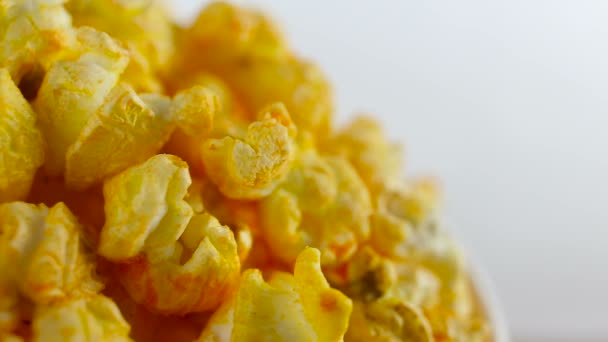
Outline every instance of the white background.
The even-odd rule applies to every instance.
[[[608,338],[608,1],[563,0],[357,1],[310,0],[306,1],[259,0],[239,2],[266,9],[279,20],[298,53],[319,61],[334,83],[337,95],[339,121],[344,122],[356,111],[370,111],[386,124],[389,135],[407,146],[407,173],[432,173],[444,180],[447,215],[454,224],[453,230],[487,267],[496,284],[514,335],[548,341],[559,340],[583,341],[592,338]],[[178,14],[185,18],[201,5],[201,1],[180,0]]]

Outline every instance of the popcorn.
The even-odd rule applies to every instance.
[[[95,115],[91,117],[80,133],[79,137],[68,149],[66,156],[66,165],[65,176],[67,185],[75,189],[84,189],[118,172],[155,154],[169,138],[174,126],[170,114],[154,109],[154,104],[147,105],[144,98],[138,97],[130,86],[123,84],[119,84],[113,89]]]
[[[392,186],[400,183],[402,175],[403,153],[400,145],[388,142],[381,127],[377,121],[369,117],[358,117],[332,139],[323,146],[323,148],[337,154],[344,155],[352,164],[373,194],[387,186]]]
[[[225,78],[239,95],[247,108],[254,113],[270,103],[275,102],[283,102],[297,127],[303,131],[309,131],[320,134],[326,134],[330,128],[333,106],[331,87],[322,72],[315,65],[295,57],[290,52],[284,40],[273,23],[260,13],[242,9],[220,2],[212,4],[202,11],[195,23],[184,35],[187,46],[178,61],[178,75],[186,74],[192,70],[209,70]]]
[[[353,312],[346,337],[347,341],[415,341],[426,342],[434,341],[430,324],[421,312],[414,307],[406,303],[393,298],[389,298],[367,303],[355,302]]]
[[[35,303],[46,304],[53,303],[70,298],[82,296],[97,292],[101,286],[94,276],[94,264],[90,254],[86,251],[80,239],[80,226],[76,219],[65,205],[61,203],[56,205],[50,209],[43,205],[38,206],[21,202],[13,202],[0,205],[0,224],[2,231],[0,238],[0,247],[3,251],[4,256],[17,267],[8,267],[2,270],[2,278],[18,287],[22,294]]]
[[[33,320],[33,333],[35,341],[128,341],[132,341],[129,337],[129,326],[122,316],[115,303],[110,299],[101,295],[96,295],[89,298],[83,298],[37,308]]]
[[[295,54],[275,24],[262,13],[221,2],[211,2],[188,28],[173,24],[159,0],[0,0],[0,340],[5,341],[275,341],[490,341],[492,336],[484,309],[476,296],[462,253],[441,228],[439,192],[431,179],[403,179],[401,146],[389,141],[378,122],[369,117],[358,117],[341,130],[333,130],[333,94],[327,78],[316,65]]]
[[[128,62],[128,54],[111,37],[104,33],[88,28],[82,28],[78,30],[77,37],[83,53],[75,60],[60,61],[54,64],[45,77],[39,90],[35,105],[48,145],[48,156],[45,167],[48,173],[55,176],[64,173],[67,151],[76,141],[89,120],[103,104],[107,95],[111,92],[117,83]],[[70,115],[66,115],[68,107]]]
[[[17,84],[28,73],[37,73],[40,66],[46,71],[53,62],[70,52],[75,39],[70,16],[63,6],[66,0],[5,0],[0,3],[0,68],[7,68]]]
[[[7,69],[0,69],[0,203],[15,200],[23,200],[29,192],[36,170],[44,163],[44,142],[40,131],[36,125],[36,115],[13,81]]]
[[[351,301],[339,291],[330,288],[320,269],[320,254],[317,250],[310,248],[304,250],[297,258],[293,274],[282,272],[275,273],[267,283],[258,270],[249,270],[244,273],[238,291],[232,299],[224,304],[213,316],[198,341],[256,341],[260,340],[327,341],[338,341],[342,339],[346,329],[352,307]]]
[[[210,139],[205,142],[202,149],[202,158],[207,174],[225,196],[232,198],[249,199],[256,199],[268,195],[279,183],[289,170],[294,154],[294,139],[296,130],[283,104],[273,104],[260,112],[261,119],[249,125],[246,137],[242,139],[238,139],[228,136],[221,139]]]
[[[293,262],[300,251],[306,246],[313,246],[321,251],[322,265],[333,266],[346,262],[353,254],[359,245],[369,237],[369,217],[372,212],[372,206],[367,188],[349,163],[344,158],[321,156],[312,148],[300,150],[294,166],[283,183],[271,194],[262,201],[261,210],[262,230],[272,252],[279,258],[287,263]]]
[[[183,199],[191,182],[186,163],[171,155],[158,155],[139,165],[131,168],[106,181],[104,188],[106,219],[100,238],[99,253],[109,259],[119,263],[119,276],[126,289],[136,302],[140,303],[152,310],[164,313],[181,314],[214,309],[230,291],[237,281],[240,265],[237,253],[237,247],[232,232],[207,213],[195,213],[193,208]]]

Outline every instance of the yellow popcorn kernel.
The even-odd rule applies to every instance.
[[[353,341],[403,341],[426,342],[434,341],[430,324],[423,314],[419,310],[403,301],[398,299],[389,297],[380,299],[369,303],[355,301],[349,327],[344,340],[348,342]]]
[[[141,92],[148,93],[163,93],[164,89],[163,85],[152,69],[150,62],[134,44],[127,43],[126,47],[129,53],[130,61],[121,78],[122,81],[128,83],[133,86],[134,90],[139,93]]]
[[[130,329],[129,325],[124,319],[115,303],[110,299],[101,295],[96,295],[87,298],[75,299],[52,305],[37,307],[34,315],[33,324],[34,341],[71,341],[75,342],[86,341],[131,341],[129,334]]]
[[[242,138],[246,136],[248,118],[239,105],[225,83],[220,79],[209,74],[195,74],[194,77],[191,73],[175,80],[180,85],[174,86],[179,89],[178,94],[183,94],[181,101],[177,97],[173,100],[176,105],[175,109],[180,109],[179,103],[187,100],[201,103],[201,107],[208,112],[198,110],[191,114],[203,115],[198,123],[193,122],[196,116],[189,115],[189,121],[201,126],[199,130],[190,129],[186,131],[178,127],[165,147],[165,151],[179,156],[189,163],[191,172],[196,175],[204,175],[204,168],[202,159],[201,150],[204,141],[209,138],[222,138],[226,136],[230,136]],[[197,106],[184,106],[187,102],[182,107],[195,109]],[[201,87],[206,90],[202,92]]]
[[[369,217],[372,212],[372,207],[368,191],[363,182],[349,163],[343,158],[321,156],[313,149],[309,148],[300,151],[292,169],[283,183],[269,196],[261,201],[260,209],[262,231],[266,240],[274,255],[288,264],[293,262],[300,251],[307,245],[320,249],[322,256],[322,265],[327,266],[342,264],[351,257],[360,243],[369,237]]]
[[[276,58],[281,58],[288,55],[286,43],[277,27],[266,17],[262,13],[237,7],[224,2],[212,2],[199,15],[195,22],[186,34],[188,35],[195,54],[200,55],[202,59],[196,60],[195,63],[204,63],[212,65],[218,65],[226,62],[233,63],[243,56],[250,56]],[[201,54],[200,51],[210,51]],[[201,50],[202,46],[206,49]]]
[[[90,117],[77,139],[67,150],[66,161],[65,179],[68,186],[75,189],[85,189],[109,176],[113,175],[132,165],[136,164],[145,160],[156,153],[169,138],[174,126],[170,113],[162,109],[168,105],[169,99],[160,95],[143,95],[140,99],[129,85],[122,83],[114,88],[94,115]]]
[[[36,115],[28,103],[12,80],[8,70],[4,68],[0,70],[0,203],[9,201],[25,199],[29,192],[36,170],[44,163],[44,141],[40,131],[36,125]]]
[[[170,22],[167,11],[160,1],[146,0],[71,0],[66,6],[74,18],[74,26],[90,26],[107,33],[127,45],[145,58],[149,64],[149,73],[156,75],[159,71],[165,67],[174,51],[173,30],[174,24]]]
[[[271,102],[283,102],[300,131],[310,131],[324,135],[329,131],[333,109],[332,89],[322,72],[315,65],[295,57],[290,53],[286,44],[272,22],[257,12],[238,8],[222,3],[213,3],[202,11],[194,25],[185,34],[186,46],[177,64],[184,70],[176,72],[181,75],[192,69],[210,71],[222,77],[236,91],[247,108],[254,113]]]
[[[179,156],[185,160],[189,165],[192,172],[199,175],[204,174],[204,169],[201,154],[201,148],[204,140],[208,138],[214,122],[215,115],[221,111],[222,104],[214,89],[201,85],[196,85],[189,88],[182,90],[176,94],[172,102],[170,110],[177,123],[177,127],[166,146],[165,151]]]
[[[7,270],[8,276],[24,295],[36,303],[47,304],[74,297],[95,293],[101,288],[100,284],[93,276],[95,267],[91,255],[85,250],[79,235],[80,226],[76,219],[64,204],[60,203],[49,209],[43,205],[38,206],[21,202],[13,202],[0,205],[0,225],[2,229],[0,237],[0,244],[5,251],[7,258],[16,265]]]
[[[195,195],[196,200],[201,202],[199,206],[207,211],[218,219],[223,224],[231,228],[234,234],[240,259],[242,263],[247,259],[253,247],[255,235],[259,235],[259,212],[257,203],[254,201],[247,201],[231,199],[223,196],[216,186],[211,183],[208,179],[200,179],[195,181],[189,191],[189,195]]]
[[[402,176],[402,156],[403,152],[400,145],[389,142],[386,138],[382,128],[377,121],[369,117],[359,117],[354,120],[336,136],[325,144],[324,148],[333,153],[337,153],[346,156],[355,168],[370,190],[374,194],[380,189],[392,184],[397,183]]]
[[[39,65],[45,69],[49,68],[50,64],[71,48],[75,41],[70,16],[63,6],[66,0],[5,0],[0,2],[0,67],[7,67],[17,84],[27,73],[35,72]]]
[[[341,341],[347,328],[352,306],[351,300],[338,291],[330,287],[324,277],[320,267],[320,252],[315,249],[309,248],[302,251],[295,264],[293,275],[283,272],[275,272],[266,283],[259,270],[251,269],[244,272],[237,294],[227,302],[214,314],[198,341],[298,341]]]
[[[223,194],[229,198],[248,199],[257,199],[270,194],[288,172],[294,157],[294,140],[296,131],[284,106],[279,103],[268,106],[260,112],[261,119],[249,125],[246,137],[242,140],[227,136],[222,139],[210,139],[205,142],[202,149],[202,157],[207,175],[218,187]]]
[[[41,125],[49,147],[45,166],[50,175],[55,176],[62,174],[65,167],[65,159],[68,148],[76,141],[89,120],[103,104],[106,97],[116,85],[120,76],[128,62],[127,52],[122,48],[107,34],[84,27],[77,30],[77,37],[80,44],[80,56],[74,60],[59,61],[54,64],[46,75],[39,90],[35,105],[36,112],[40,115]]]
[[[312,132],[316,138],[321,139],[330,132],[331,120],[333,113],[333,94],[332,89],[321,70],[315,65],[307,61],[292,57],[280,60],[262,59],[247,60],[231,67],[229,73],[225,76],[227,80],[233,87],[237,93],[241,94],[241,98],[245,105],[252,110],[256,110],[268,103],[274,101],[280,101],[284,103],[294,122],[300,130]]]
[[[180,129],[182,129],[189,136],[206,135],[212,128],[214,114],[220,110],[220,104],[218,96],[211,89],[201,86],[194,86],[194,87],[184,90],[176,94],[171,105],[171,111]]]
[[[168,314],[183,314],[213,309],[228,295],[237,281],[240,266],[235,239],[229,228],[220,224],[215,218],[207,213],[195,214],[193,209],[184,198],[191,181],[186,163],[172,155],[157,155],[145,162],[124,171],[105,182],[104,189],[106,221],[100,236],[99,253],[118,264],[118,275],[123,285],[133,299],[153,311]]]
[[[191,182],[188,172],[187,164],[176,157],[168,155],[156,155],[143,163],[132,167],[107,180],[103,188],[105,203],[106,222],[102,230],[100,238],[99,253],[110,260],[124,260],[134,257],[143,252],[145,248],[159,248],[173,245],[182,234],[193,214],[192,208],[183,199]]]
[[[425,180],[420,180],[397,187],[380,189],[377,194],[376,201],[376,209],[372,216],[371,223],[371,243],[378,252],[391,257],[400,259],[407,258],[423,240],[428,240],[428,229],[432,230],[435,223],[438,204],[438,198],[436,186],[431,181]]]

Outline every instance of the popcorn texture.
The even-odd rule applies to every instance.
[[[367,115],[335,129],[331,86],[320,67],[296,54],[273,21],[261,12],[222,2],[208,4],[189,28],[173,23],[160,0],[0,0],[0,341],[322,341],[492,341],[491,328],[471,282],[463,254],[442,228],[440,190],[433,180],[404,178],[402,148],[387,138],[380,123]]]

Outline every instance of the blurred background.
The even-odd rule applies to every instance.
[[[318,62],[333,81],[337,96],[339,122],[343,123],[358,112],[371,112],[385,124],[389,135],[406,146],[408,174],[434,174],[444,181],[446,214],[451,230],[489,271],[502,303],[515,341],[608,341],[608,95],[608,0],[506,0],[416,1],[312,0],[304,1],[252,0],[234,2],[267,10],[282,25],[296,51]],[[176,15],[187,23],[207,1],[178,0]]]

